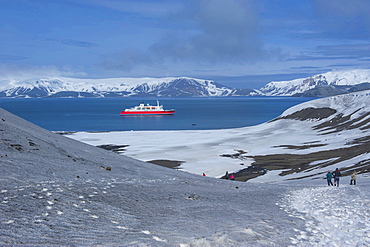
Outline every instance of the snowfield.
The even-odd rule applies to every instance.
[[[370,218],[370,193],[364,189],[365,187],[359,187],[347,185],[348,180],[345,180],[346,184],[342,187],[320,187],[299,189],[286,196],[285,202],[281,204],[282,208],[293,216],[306,221],[304,229],[293,229],[298,233],[292,240],[292,245],[331,246],[368,246],[370,243],[370,227],[369,222]]]
[[[315,100],[289,109],[276,119],[267,123],[247,128],[205,131],[171,131],[80,133],[64,136],[47,131],[0,109],[0,228],[0,245],[11,246],[180,246],[370,246],[370,178],[368,173],[369,99],[369,90],[358,93]],[[218,179],[227,170],[231,172],[235,171],[238,179],[245,177],[245,172],[237,171],[253,167],[268,169],[266,174],[252,177],[246,182]],[[340,167],[342,174],[339,187],[328,187],[324,178],[327,171]],[[155,159],[183,161],[179,171],[143,162],[137,159],[146,161]],[[94,146],[104,144],[122,146],[120,155]],[[353,169],[359,172],[356,186],[349,186],[349,174]],[[208,177],[200,176],[204,171]]]
[[[220,177],[224,175],[226,171],[234,172],[254,164],[254,156],[272,155],[277,154],[304,155],[332,150],[337,150],[344,147],[355,147],[357,139],[369,135],[370,119],[370,91],[363,91],[350,94],[329,97],[306,102],[286,110],[277,120],[255,126],[235,129],[208,130],[168,131],[140,131],[106,132],[97,133],[79,132],[68,136],[74,139],[96,146],[103,145],[127,145],[122,154],[144,161],[161,160],[172,160],[185,162],[178,168],[191,173],[200,174],[205,173],[209,176]],[[370,159],[370,154],[366,152],[361,152],[356,156],[343,160],[339,160],[341,153],[339,151],[338,156],[330,157],[325,157],[321,160],[315,159],[310,165],[323,164],[328,161],[339,161],[328,166],[324,165],[310,171],[305,170],[305,176],[312,175],[309,179],[323,178],[328,170],[334,170],[338,167],[348,167],[355,163]],[[266,182],[277,182],[302,177],[302,173],[296,172],[288,175],[269,177]],[[233,154],[240,150],[246,153],[238,158],[226,158],[224,154]],[[319,110],[331,108],[336,113],[326,116]],[[303,120],[298,118],[306,117],[305,109],[312,111],[312,116]],[[255,181],[264,182],[266,176],[256,177]],[[326,125],[320,128],[314,126]]]

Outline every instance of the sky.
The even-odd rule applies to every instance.
[[[36,0],[0,0],[0,74],[2,78],[18,78],[62,76],[84,78],[138,77],[173,77],[183,76],[213,80],[227,86],[239,88],[260,88],[270,81],[289,80],[310,76],[334,70],[369,68],[370,52],[370,0],[364,0],[230,0]]]

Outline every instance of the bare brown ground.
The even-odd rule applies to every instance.
[[[284,170],[279,174],[283,176],[295,173],[303,174],[295,179],[299,179],[314,176],[312,175],[305,175],[305,172],[313,171],[318,168],[324,168],[346,160],[348,160],[370,151],[370,136],[366,134],[365,136],[359,137],[350,142],[346,143],[347,146],[342,148],[324,151],[314,152],[302,155],[290,154],[284,154],[262,155],[254,156],[234,155],[234,158],[251,158],[256,161],[252,164],[254,171],[250,169],[244,169],[236,173],[236,180],[242,181],[246,181],[250,179],[264,174],[263,171],[268,170]],[[370,121],[369,113],[364,114],[359,117],[351,119],[354,114],[361,109],[357,109],[351,114],[346,116],[339,114],[318,125],[314,126],[313,129],[318,130],[322,135],[334,133],[357,128],[364,130],[368,129]],[[319,120],[327,118],[336,113],[336,110],[329,108],[307,108],[287,116],[277,118],[271,121],[276,121],[280,119],[291,119],[303,121],[313,119]],[[354,169],[359,173],[370,173],[370,160],[363,160],[359,162],[341,169],[343,176],[349,176]],[[289,149],[308,149],[316,147],[325,146],[325,144],[315,143],[304,143],[304,145],[282,145],[277,147],[283,147]],[[311,165],[313,161],[316,165]],[[314,174],[319,175],[324,172]]]
[[[150,160],[152,161],[148,161],[146,162],[150,163],[166,167],[176,169],[180,169],[179,166],[183,163],[185,162],[183,161],[167,160]]]
[[[303,155],[287,154],[282,154],[254,156],[243,156],[246,158],[252,158],[256,161],[252,165],[258,170],[263,171],[264,169],[269,170],[285,170],[279,174],[283,176],[295,173],[299,173],[303,174],[295,179],[299,179],[314,176],[312,175],[305,175],[304,172],[308,172],[316,169],[330,166],[342,161],[350,159],[370,150],[370,140],[365,143],[346,148],[311,153]],[[355,163],[351,166],[343,168],[339,167],[343,176],[350,175],[354,169],[359,173],[370,173],[370,160],[364,160],[357,163]],[[244,169],[236,173],[236,180],[245,181],[262,174],[254,174],[250,172],[250,170]],[[309,165],[315,161],[316,165]],[[320,174],[319,172],[314,175]]]

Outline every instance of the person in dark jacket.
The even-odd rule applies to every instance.
[[[341,175],[341,174],[338,168],[335,168],[337,169],[333,172],[334,182],[334,186],[340,187],[339,186],[339,179]]]
[[[334,175],[330,172],[332,171],[328,171],[328,173],[326,175],[328,186],[333,186],[332,179],[332,175]]]

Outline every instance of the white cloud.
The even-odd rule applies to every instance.
[[[154,1],[140,0],[142,1],[134,0],[127,0],[123,1],[119,0],[93,0],[92,3],[99,6],[111,9],[116,11],[129,13],[133,14],[152,18],[156,18],[168,14],[169,11],[175,11],[180,8],[180,4],[174,1],[168,0],[170,1]]]
[[[4,64],[0,64],[0,74],[2,75],[2,79],[6,79],[10,80],[14,79],[19,80],[23,79],[38,78],[51,77],[55,76],[78,77],[86,76],[86,74],[82,72],[77,71],[69,67],[58,68],[55,66],[34,66],[26,65]]]
[[[221,0],[211,0],[209,1],[192,1],[184,10],[183,14],[178,21],[192,21],[197,31],[196,33],[187,37],[182,37],[180,32],[177,37],[164,37],[162,41],[152,46],[153,52],[159,54],[165,54],[170,58],[190,60],[199,60],[211,63],[220,62],[245,62],[248,60],[255,60],[260,58],[263,53],[263,44],[258,36],[259,22],[256,13],[256,8],[251,1]]]
[[[174,66],[179,66],[199,68],[199,65],[206,66],[211,66],[225,64],[249,64],[254,62],[273,58],[280,55],[280,49],[266,49],[259,33],[260,27],[259,18],[257,13],[258,9],[253,0],[244,1],[232,0],[203,0],[199,1],[188,1],[184,3],[182,10],[167,16],[167,19],[163,20],[167,26],[162,36],[159,40],[155,40],[151,46],[146,50],[132,50],[124,49],[115,53],[103,56],[100,64],[106,69],[129,71],[139,66],[145,66],[153,68],[163,67],[174,68]]]

